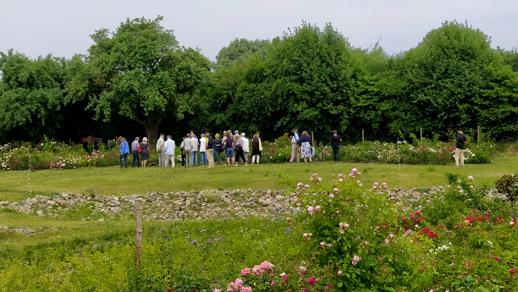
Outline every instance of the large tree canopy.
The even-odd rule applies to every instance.
[[[177,120],[181,120],[186,112],[190,111],[198,99],[197,95],[205,91],[210,67],[210,62],[196,50],[179,47],[175,38],[171,31],[166,30],[160,25],[161,17],[153,20],[140,19],[126,20],[112,35],[105,29],[97,31],[92,37],[94,44],[89,50],[87,74],[80,74],[79,78],[90,85],[85,87],[79,82],[77,92],[88,95],[90,109],[94,110],[96,118],[101,118],[105,121],[109,121],[114,114],[120,115],[132,119],[145,127],[147,135],[152,139],[156,138],[159,125],[166,116],[174,116]]]
[[[394,99],[392,110],[394,114],[391,125],[393,130],[400,129],[404,125],[406,129],[414,132],[421,128],[429,132],[460,127],[475,127],[484,123],[481,117],[482,112],[496,105],[497,100],[491,91],[503,86],[512,91],[512,87],[504,84],[514,78],[508,67],[490,46],[489,38],[479,30],[471,28],[467,25],[454,22],[447,22],[439,28],[431,31],[417,47],[405,53],[401,70],[403,79],[406,84],[398,98]],[[509,71],[502,76],[502,71]]]
[[[118,134],[139,135],[144,131],[153,140],[159,128],[178,137],[190,129],[219,131],[231,128],[251,133],[257,131],[270,140],[295,127],[314,131],[316,138],[327,137],[332,129],[338,129],[344,138],[352,141],[360,139],[364,129],[367,139],[390,140],[424,130],[425,136],[439,135],[446,138],[449,131],[460,128],[473,130],[480,126],[483,132],[497,140],[517,139],[518,135],[518,79],[516,50],[491,49],[489,36],[466,24],[448,22],[429,32],[415,48],[393,56],[386,54],[378,43],[367,49],[352,47],[344,36],[329,24],[322,28],[305,23],[272,40],[256,40],[236,39],[220,51],[214,65],[197,50],[180,46],[171,31],[163,28],[159,17],[151,20],[141,18],[124,21],[113,33],[103,28],[92,35],[93,44],[85,56],[75,56],[69,60],[49,56],[33,59],[11,51],[0,55],[0,138],[2,142],[24,136],[36,140],[44,134],[60,139],[94,134],[108,138]]]

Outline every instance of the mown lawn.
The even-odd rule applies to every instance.
[[[518,155],[506,155],[495,158],[492,164],[469,164],[462,168],[458,168],[452,165],[407,165],[340,162],[342,163],[323,162],[308,164],[268,164],[233,167],[221,165],[211,170],[201,166],[190,169],[179,167],[172,169],[162,169],[154,166],[144,169],[121,169],[117,167],[95,168],[85,168],[69,170],[45,170],[33,172],[25,171],[0,172],[0,200],[19,200],[32,194],[45,193],[75,192],[103,194],[117,194],[124,195],[141,193],[198,190],[210,188],[223,189],[248,188],[261,189],[290,189],[299,181],[306,181],[313,172],[328,178],[331,174],[348,173],[354,166],[362,171],[361,181],[368,185],[375,181],[386,182],[392,187],[412,188],[433,186],[446,184],[446,173],[475,176],[478,184],[493,184],[500,176],[518,171]]]

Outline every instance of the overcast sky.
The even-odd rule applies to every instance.
[[[127,18],[164,16],[164,27],[172,29],[181,45],[198,48],[213,61],[220,49],[236,38],[259,39],[269,39],[280,35],[289,28],[300,25],[302,20],[321,26],[328,21],[348,39],[353,46],[365,48],[372,46],[379,38],[382,46],[387,52],[394,54],[416,46],[429,30],[439,26],[446,20],[466,21],[471,25],[480,29],[492,38],[492,47],[500,46],[507,49],[518,48],[518,0],[361,0],[357,1],[335,0],[304,1],[286,0],[187,0],[183,1],[149,0],[3,0],[0,7],[0,51],[4,52],[11,48],[32,57],[49,54],[68,58],[76,53],[84,54],[92,43],[90,35],[100,28],[114,29]]]

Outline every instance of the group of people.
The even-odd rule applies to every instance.
[[[141,167],[145,168],[149,159],[150,155],[150,146],[147,137],[143,137],[141,142],[139,137],[135,137],[135,138],[131,144],[131,149],[127,141],[124,136],[119,136],[118,140],[120,144],[120,167],[128,168],[128,157],[131,153],[133,158],[132,163],[132,167]]]
[[[293,129],[291,137],[291,151],[290,163],[299,162],[302,157],[305,163],[312,162],[312,158],[315,154],[314,142],[312,137],[307,131],[303,131],[300,136],[297,129]],[[342,140],[338,134],[336,130],[333,130],[332,135],[330,139],[330,143],[333,151],[333,161],[339,161],[339,150]]]
[[[245,133],[234,132],[227,130],[221,134],[217,133],[213,136],[208,132],[202,132],[199,138],[192,131],[184,136],[180,145],[182,166],[191,167],[198,164],[207,165],[211,168],[220,161],[221,153],[225,156],[225,164],[237,166],[241,163],[248,165],[250,155],[252,164],[259,164],[263,149],[261,139],[258,133],[254,134],[251,141],[246,137]],[[133,154],[132,167],[146,167],[150,154],[150,148],[147,137],[143,137],[141,142],[138,136],[133,141],[130,147],[126,139],[120,135],[118,139],[120,146],[120,167],[128,168],[128,155]],[[299,134],[298,129],[293,129],[291,137],[291,152],[290,163],[299,162],[301,158],[305,162],[311,162],[315,154],[314,142],[312,137],[306,130]],[[165,168],[169,166],[175,167],[176,144],[171,135],[160,134],[155,147],[158,157],[158,165]],[[464,166],[464,152],[466,137],[460,129],[456,138],[455,157],[456,166]],[[330,141],[333,152],[333,161],[339,161],[339,151],[342,139],[334,129]]]
[[[245,133],[240,133],[237,131],[228,130],[223,132],[221,136],[218,132],[213,136],[208,132],[201,133],[199,138],[194,132],[187,133],[182,139],[180,146],[181,158],[181,162],[182,166],[191,167],[198,164],[206,165],[210,168],[214,167],[215,163],[219,163],[222,155],[226,158],[222,161],[227,165],[237,166],[241,163],[247,165],[251,156],[251,163],[255,164],[259,164],[263,148],[261,139],[258,133],[254,134],[250,142]],[[142,138],[142,142],[137,136],[133,141],[130,147],[127,141],[124,137],[120,136],[118,140],[120,144],[120,167],[128,168],[128,156],[132,153],[132,167],[146,167],[148,161],[150,156],[150,148],[147,137]],[[315,150],[313,146],[313,139],[306,130],[299,134],[298,129],[294,129],[291,136],[292,150],[290,163],[297,162],[302,158],[304,162],[312,162],[312,158],[315,154]],[[176,144],[171,135],[161,134],[155,145],[155,149],[158,155],[158,167],[175,167],[176,155]],[[330,140],[333,151],[333,160],[339,161],[339,148],[342,140],[335,130]]]
[[[220,161],[221,153],[224,153],[226,164],[236,166],[240,163],[247,165],[251,156],[251,163],[256,164],[260,164],[260,157],[263,150],[261,139],[258,133],[254,134],[251,141],[246,137],[245,133],[233,132],[229,130],[223,132],[223,136],[218,133],[213,136],[208,132],[201,133],[199,138],[194,132],[187,133],[182,139],[180,146],[181,158],[182,166],[191,167],[198,164],[208,165],[211,168]],[[145,136],[140,143],[137,136],[131,145],[131,153],[128,143],[125,138],[121,136],[118,140],[120,144],[120,167],[128,168],[128,157],[130,153],[133,155],[133,167],[139,166],[146,167],[148,161],[150,148]],[[176,144],[171,135],[160,134],[160,136],[156,143],[155,149],[158,155],[158,166],[166,168],[167,166],[175,167],[175,162]]]

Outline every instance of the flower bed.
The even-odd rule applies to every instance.
[[[451,143],[439,142],[434,142],[427,140],[421,140],[411,144],[406,142],[394,143],[380,142],[376,141],[372,142],[364,142],[351,145],[345,145],[340,148],[340,154],[341,160],[352,162],[372,162],[393,163],[416,164],[448,164],[454,161]],[[264,151],[261,160],[265,162],[278,163],[290,161],[291,151],[291,144],[289,136],[285,135],[272,142],[263,142]],[[473,144],[468,144],[468,148],[464,150],[465,159],[465,163],[472,163],[476,164],[485,163],[490,163],[496,149],[492,143],[483,143]],[[332,150],[329,145],[316,144],[314,161],[332,161]]]
[[[84,167],[104,166],[117,165],[119,161],[118,149],[101,147],[101,149],[90,154],[85,151],[81,145],[73,146],[45,139],[45,141],[33,147],[28,144],[22,144],[18,145],[6,144],[0,147],[0,170],[25,170],[30,169],[34,170],[49,169],[70,169]]]
[[[49,140],[45,138],[43,142],[35,146],[26,143],[16,144],[6,144],[0,147],[0,170],[13,170],[68,169],[82,167],[105,166],[118,165],[119,161],[118,145],[111,140],[107,145],[100,144],[99,150],[91,154],[87,153],[81,145],[73,146]],[[453,162],[453,155],[450,150],[451,145],[447,143],[424,140],[411,144],[404,142],[398,143],[365,142],[352,145],[345,145],[340,148],[340,154],[341,160],[351,162],[371,162],[417,164],[447,164]],[[291,151],[291,141],[287,134],[271,142],[263,141],[262,163],[283,163],[290,161]],[[465,152],[466,163],[489,163],[496,150],[493,144],[489,143],[469,144]],[[315,154],[314,161],[332,161],[332,149],[328,146],[317,144],[315,148]],[[157,161],[156,153],[152,150],[150,159],[153,163]]]
[[[297,219],[300,232],[300,240],[306,242],[308,258],[299,266],[278,266],[268,260],[252,266],[243,266],[239,276],[229,282],[226,291],[404,291],[408,290],[415,291],[480,291],[507,290],[517,286],[518,232],[513,216],[511,196],[491,196],[487,189],[476,189],[472,183],[473,177],[464,178],[450,175],[448,187],[432,196],[425,196],[414,204],[393,202],[386,195],[386,191],[377,187],[370,192],[362,187],[359,170],[354,169],[347,175],[339,174],[332,178],[323,178],[316,174],[311,175],[309,184],[297,183],[297,194],[304,203],[304,209]],[[223,291],[219,286],[212,291]]]

